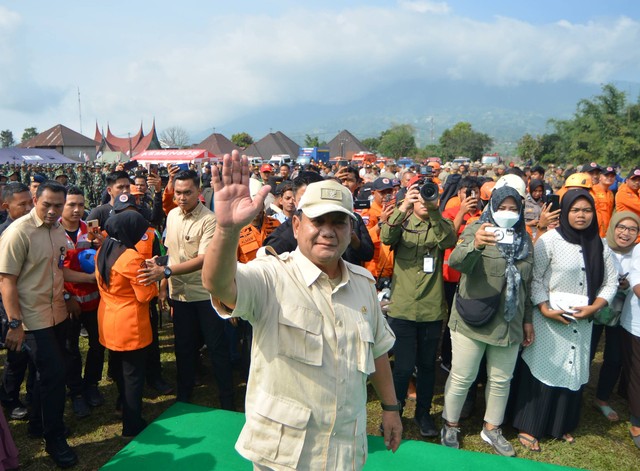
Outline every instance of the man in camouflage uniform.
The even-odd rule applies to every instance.
[[[86,166],[83,164],[79,164],[76,168],[75,176],[76,180],[75,186],[77,186],[84,191],[84,196],[86,201],[90,201],[90,196],[91,192],[90,188],[91,186],[92,180],[91,176],[88,171],[88,163]]]
[[[94,208],[101,204],[100,200],[103,190],[105,186],[105,182],[103,174],[99,165],[96,165],[92,176],[91,191],[91,198],[90,196],[91,207]]]

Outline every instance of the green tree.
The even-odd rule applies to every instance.
[[[319,139],[317,136],[313,136],[313,137],[306,133],[305,137],[304,146],[307,147],[320,147],[320,144]]]
[[[427,144],[424,148],[420,149],[418,154],[420,158],[425,159],[428,157],[440,157],[442,154],[442,149],[440,145],[436,144]]]
[[[416,145],[414,136],[415,132],[414,128],[408,124],[402,124],[400,125],[396,125],[388,129],[381,134],[378,149],[379,152],[384,155],[396,159],[415,154],[416,150]]]
[[[21,142],[23,143],[36,136],[37,136],[38,132],[36,127],[28,127],[30,128],[25,128],[21,138]]]
[[[366,149],[373,153],[377,153],[378,152],[378,148],[380,144],[380,138],[378,137],[370,137],[362,140],[361,142]]]
[[[636,165],[640,157],[640,103],[628,104],[625,92],[618,90],[613,84],[607,84],[602,87],[602,93],[591,99],[580,100],[573,118],[566,120],[553,120],[549,123],[554,126],[559,139],[556,145],[557,154],[567,162],[577,164],[589,161],[595,161],[601,164],[607,164],[617,162],[624,166]]]
[[[243,148],[247,147],[254,143],[254,139],[248,133],[244,132],[240,132],[232,135],[230,140],[237,146]]]
[[[7,130],[0,131],[0,147],[4,148],[9,147],[15,146],[15,142],[12,131],[7,129]]]
[[[521,159],[522,161],[527,162],[527,161],[536,162],[539,160],[541,147],[539,139],[527,133],[518,141],[517,146],[517,154]]]
[[[490,150],[494,140],[486,134],[474,131],[470,123],[466,122],[459,122],[452,128],[444,131],[439,140],[443,156],[446,160],[450,160],[458,156],[463,156],[471,158],[473,160],[479,160],[483,154]]]

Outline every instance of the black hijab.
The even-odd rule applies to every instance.
[[[580,245],[585,265],[589,304],[593,303],[604,280],[604,272],[605,268],[603,254],[603,244],[600,238],[594,201],[589,192],[583,189],[570,189],[563,196],[561,202],[560,225],[556,229],[563,239],[572,244]],[[593,211],[593,218],[591,224],[586,228],[582,230],[575,230],[569,223],[569,210],[579,198],[583,198],[587,200]]]
[[[97,262],[100,275],[107,287],[110,285],[110,273],[111,269],[120,256],[129,248],[135,250],[135,244],[139,242],[149,227],[149,223],[143,216],[136,212],[129,210],[109,217],[105,224],[105,229],[108,233],[108,237],[104,242],[98,254]]]
[[[543,187],[543,196],[544,194],[544,183],[542,180],[536,179],[531,179],[529,183],[529,193],[531,197],[531,199],[534,199],[532,195],[535,189],[539,187]],[[533,200],[537,202],[539,200]]]

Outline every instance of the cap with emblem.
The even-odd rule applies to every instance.
[[[610,174],[615,174],[617,173],[616,169],[614,165],[609,165],[607,166],[602,168],[602,173],[603,175]]]
[[[42,184],[43,183],[47,180],[45,176],[41,174],[35,174],[31,176],[31,183],[38,183]]]
[[[273,172],[273,167],[269,164],[262,164],[260,167],[259,171],[262,172]]]
[[[640,166],[635,166],[630,172],[627,178],[631,179],[632,178],[640,178]]]
[[[600,171],[601,173],[602,169],[597,162],[592,162],[584,164],[583,164],[581,168],[581,172],[585,172]]]
[[[353,211],[353,202],[352,195],[348,188],[333,180],[327,180],[313,183],[308,185],[299,203],[298,207],[308,218],[316,218],[325,214],[333,212],[341,212],[347,214],[352,218],[355,219]]]
[[[139,209],[136,203],[136,199],[135,195],[129,194],[122,194],[116,198],[114,205],[114,213],[118,213],[128,208],[132,207],[136,209]]]
[[[391,179],[384,177],[380,177],[373,182],[372,189],[374,191],[382,191],[386,190],[394,188],[393,187],[393,183]]]

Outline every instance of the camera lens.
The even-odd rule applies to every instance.
[[[432,182],[426,181],[420,190],[420,194],[423,200],[428,201],[433,201],[438,199],[439,195],[439,190],[437,185]]]

